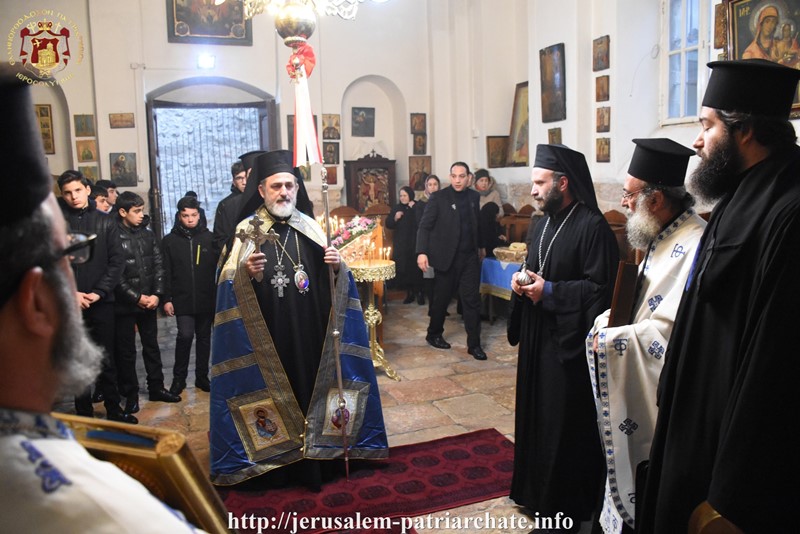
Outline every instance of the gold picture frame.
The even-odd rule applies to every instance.
[[[605,70],[610,67],[610,61],[609,57],[610,53],[610,39],[609,35],[606,35],[593,40],[593,71],[595,72]]]
[[[96,132],[94,118],[94,114],[77,114],[73,116],[75,132],[75,137],[96,137]]]
[[[339,114],[322,114],[322,138],[325,140],[337,140],[341,139],[341,118]]]
[[[211,1],[189,2],[185,0],[166,0],[168,42],[173,43],[252,46],[253,38],[252,21],[246,18],[242,0],[228,0],[218,5]]]
[[[492,168],[505,167],[508,150],[509,136],[486,136],[487,150],[487,167]]]
[[[727,34],[728,19],[727,14],[727,8],[723,2],[715,6],[714,29],[714,48],[719,49],[727,49],[727,45],[728,41]]]
[[[96,458],[112,463],[144,485],[153,495],[169,506],[182,512],[192,524],[210,533],[227,533],[227,510],[194,456],[182,434],[173,431],[140,425],[133,425],[60,413],[51,414],[69,426],[78,441]]]
[[[375,137],[375,108],[369,107],[353,107],[351,110],[351,136],[356,137]]]
[[[601,137],[596,139],[596,162],[601,163],[606,163],[610,162],[611,151],[610,148],[610,138],[606,137]]]
[[[413,134],[413,155],[425,155],[427,152],[427,134]]]
[[[415,134],[427,134],[426,117],[426,113],[410,113],[410,133]]]
[[[339,142],[329,142],[325,141],[323,144],[323,163],[326,165],[339,165]]]
[[[560,127],[548,129],[548,144],[562,144],[562,131]]]
[[[135,118],[134,113],[109,113],[109,125],[111,129],[131,128],[135,128]]]
[[[327,179],[327,183],[331,185],[337,185],[337,176],[338,170],[337,172],[338,166],[325,166],[326,171],[327,173],[326,177]]]
[[[55,154],[53,126],[52,109],[51,104],[38,104],[34,106],[38,124],[42,139],[45,154]]]
[[[78,162],[91,162],[98,161],[97,144],[96,139],[85,139],[83,140],[76,140],[76,147],[78,159]]]
[[[78,171],[82,173],[90,182],[95,183],[100,179],[99,168],[96,164],[91,166],[79,166]]]
[[[542,122],[546,123],[560,121],[567,119],[566,98],[566,81],[565,48],[564,42],[544,48],[539,51],[540,69]]]
[[[596,109],[596,131],[601,133],[610,132],[611,112],[611,108],[608,106],[603,106]]]
[[[596,102],[604,102],[609,101],[610,97],[610,91],[609,86],[610,84],[609,75],[598,76],[595,80],[596,86]]]
[[[415,191],[424,191],[425,183],[428,177],[432,172],[432,160],[431,156],[409,156],[409,186]]]
[[[528,82],[521,82],[516,85],[514,102],[512,110],[512,117],[506,163],[507,166],[527,166],[529,159],[528,154],[529,150],[528,146],[529,134],[529,111]]]

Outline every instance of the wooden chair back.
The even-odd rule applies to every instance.
[[[531,216],[517,213],[515,214],[505,215],[500,219],[500,223],[503,227],[505,231],[505,235],[508,243],[519,242],[524,242],[525,237],[529,226],[531,223]]]
[[[340,206],[330,211],[330,216],[337,219],[341,218],[347,221],[351,220],[354,217],[360,213],[356,209],[349,206]]]
[[[621,211],[611,210],[604,213],[604,217],[609,224],[616,237],[620,255],[620,260],[632,263],[637,263],[637,257],[636,250],[628,244],[626,228],[627,218]]]
[[[502,206],[504,214],[509,215],[517,213],[517,212],[513,205],[509,203],[504,203]]]
[[[527,205],[522,206],[517,213],[520,215],[525,215],[530,216],[535,212],[535,208],[531,205],[529,204],[525,204]]]
[[[380,203],[376,204],[373,204],[366,208],[363,215],[369,217],[381,217],[381,220],[385,220],[385,217],[390,213],[391,209],[388,205]]]

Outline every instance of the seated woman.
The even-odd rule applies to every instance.
[[[480,200],[480,209],[490,202],[495,203],[498,207],[498,219],[504,215],[501,198],[499,193],[496,188],[494,178],[490,176],[488,171],[484,169],[478,169],[475,173],[475,182],[474,189],[481,195]]]
[[[480,207],[479,230],[482,238],[482,242],[485,244],[487,257],[493,257],[493,249],[506,241],[505,235],[501,226],[498,221],[504,214],[501,197],[496,189],[494,180],[485,169],[478,169],[475,174],[475,189],[480,195]]]
[[[505,246],[507,239],[503,231],[502,225],[498,222],[500,208],[493,202],[489,202],[481,208],[479,216],[479,228],[486,252],[486,257],[494,257],[494,248],[501,246]]]
[[[417,260],[415,250],[418,218],[416,212],[417,204],[414,200],[415,193],[409,186],[404,186],[400,191],[399,195],[400,203],[394,206],[386,219],[386,227],[394,230],[393,243],[393,259],[396,264],[396,275],[395,282],[398,288],[407,290],[407,295],[403,303],[407,304],[413,302],[416,296],[418,304],[422,305],[426,302],[422,289],[422,273],[417,266]]]

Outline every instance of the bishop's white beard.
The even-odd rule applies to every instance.
[[[628,210],[628,219],[626,225],[627,238],[632,247],[641,250],[646,250],[651,242],[657,237],[661,230],[661,226],[657,219],[648,211],[645,205],[646,195],[640,195],[636,200],[636,210],[632,212]]]
[[[60,393],[66,395],[81,393],[94,382],[101,368],[104,355],[102,350],[91,338],[83,323],[83,319],[67,274],[61,269],[56,267],[48,271],[48,277],[57,298],[61,321],[55,338],[52,357],[52,362],[60,377]]]
[[[271,202],[268,201],[266,205],[269,213],[276,217],[281,218],[287,218],[291,216],[294,210],[295,205],[294,199],[291,199],[287,202],[279,202],[278,200]]]

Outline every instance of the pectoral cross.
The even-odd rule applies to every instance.
[[[277,289],[278,297],[281,298],[284,296],[284,288],[288,286],[289,282],[289,278],[282,272],[282,266],[277,265],[279,266],[275,266],[276,274],[272,277],[271,282],[272,286]],[[281,270],[278,268],[281,267]]]

